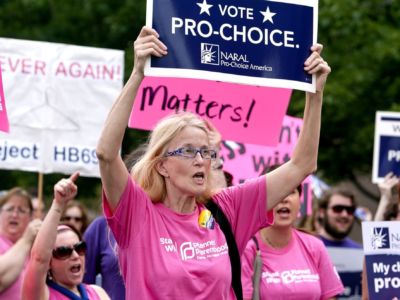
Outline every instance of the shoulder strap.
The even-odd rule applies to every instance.
[[[253,289],[252,300],[260,300],[260,284],[262,268],[262,263],[260,249],[258,240],[256,236],[253,236],[252,239],[254,241],[256,248],[256,254],[254,258],[253,267],[253,278],[252,276]]]
[[[259,249],[259,244],[257,238],[254,236],[252,236],[252,240],[253,240],[256,246],[256,249],[257,251],[261,249]]]
[[[233,234],[231,226],[227,218],[219,206],[211,199],[205,205],[211,212],[214,218],[223,232],[227,241],[230,260],[231,264],[232,282],[232,287],[235,293],[237,300],[242,300],[243,298],[241,279],[241,268],[240,255],[237,246],[235,238]]]

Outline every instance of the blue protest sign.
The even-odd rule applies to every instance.
[[[327,247],[327,250],[332,261],[339,275],[344,287],[343,294],[337,295],[336,299],[340,300],[349,299],[361,299],[361,280],[363,260],[363,250],[354,248],[332,247]]]
[[[310,54],[310,47],[316,42],[317,22],[318,11],[317,0],[296,0],[272,1],[258,0],[254,1],[234,0],[200,0],[190,1],[168,0],[148,0],[147,5],[147,26],[153,27],[160,35],[160,39],[168,46],[168,55],[162,58],[153,57],[149,60],[145,71],[146,75],[196,78],[265,86],[289,88],[311,91],[315,90],[315,76],[311,76],[304,72],[304,62]]]
[[[375,184],[379,182],[390,172],[393,172],[395,175],[400,176],[400,112],[378,112],[376,113],[375,128],[374,155],[373,165],[372,180]]]
[[[362,225],[363,240],[368,287],[368,295],[370,300],[393,299],[400,296],[400,226],[400,222],[396,221],[388,221],[384,222],[363,222]]]

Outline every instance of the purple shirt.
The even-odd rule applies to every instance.
[[[346,238],[340,241],[335,241],[329,240],[321,236],[318,237],[322,240],[322,241],[326,247],[338,247],[351,248],[362,249],[362,245],[356,242],[349,238]]]
[[[88,284],[96,284],[96,275],[101,274],[102,280],[102,286],[105,290],[112,300],[125,300],[125,288],[121,274],[116,253],[116,248],[117,246],[113,235],[108,226],[105,218],[102,216],[95,219],[89,226],[85,232],[84,239],[88,246],[87,252],[85,258],[85,273],[83,281]]]

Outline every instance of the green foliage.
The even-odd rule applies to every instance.
[[[400,1],[392,0],[356,0],[352,1],[336,0],[321,0],[319,14],[319,42],[325,45],[323,55],[332,68],[325,91],[322,128],[319,157],[319,174],[325,179],[331,182],[353,177],[355,173],[367,173],[371,172],[375,112],[379,110],[390,111],[400,111],[400,79],[398,75],[400,67]],[[66,1],[46,0],[2,0],[0,4],[0,36],[7,37],[65,43],[99,47],[122,49],[126,51],[125,70],[125,79],[129,76],[132,65],[132,43],[145,22],[145,0],[128,1],[124,0],[70,0]],[[1,189],[6,189],[15,185],[28,186],[37,185],[37,174],[13,171],[0,171]],[[98,179],[80,178],[80,196],[97,200],[100,196],[100,184]],[[146,133],[141,131],[128,130],[123,146],[124,155],[146,139]],[[288,114],[302,116],[304,93],[295,90]],[[52,194],[52,186],[62,174],[45,175],[45,193],[49,198]]]
[[[318,169],[321,176],[333,183],[340,180],[352,178],[355,173],[370,173],[372,168],[375,112],[379,110],[384,111],[400,111],[399,103],[400,95],[400,79],[398,71],[400,66],[400,1],[385,1],[371,0],[365,1],[321,0],[319,16],[319,42],[324,45],[323,55],[332,68],[325,91]],[[290,112],[300,115],[303,105],[302,101],[292,101]],[[294,100],[301,98],[296,91]]]

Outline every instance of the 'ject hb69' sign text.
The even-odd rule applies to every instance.
[[[4,90],[7,100],[7,111],[10,122],[10,134],[0,133],[0,169],[35,171],[46,173],[56,172],[69,174],[78,170],[83,176],[99,176],[98,162],[95,151],[96,144],[108,112],[122,87],[123,71],[123,51],[44,42],[0,38],[0,66],[3,77]]]
[[[160,35],[160,39],[168,46],[168,55],[162,58],[151,57],[146,69],[148,75],[198,78],[266,86],[292,88],[311,91],[315,90],[313,77],[304,72],[304,62],[309,55],[311,45],[316,42],[317,20],[317,0],[299,0],[270,1],[260,0],[251,1],[237,0],[192,0],[188,1],[170,0],[148,0],[147,5],[147,25],[154,28]]]

